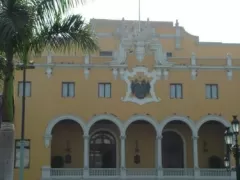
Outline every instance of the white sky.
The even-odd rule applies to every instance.
[[[170,21],[174,22],[178,19],[180,25],[184,27],[189,33],[200,37],[200,41],[212,41],[217,42],[240,43],[240,0],[141,0],[141,19],[146,21],[149,16],[150,20],[161,21]],[[74,13],[79,13],[88,20],[91,18],[100,19],[122,19],[123,17],[127,20],[138,20],[138,0],[87,0],[86,4],[78,8],[74,9]]]

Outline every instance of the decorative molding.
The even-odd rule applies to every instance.
[[[156,97],[155,90],[155,85],[156,81],[160,78],[157,75],[156,71],[149,72],[147,67],[135,67],[132,72],[127,71],[129,70],[124,71],[124,73],[122,76],[122,77],[127,84],[127,91],[125,97],[122,97],[122,101],[127,102],[132,102],[141,105],[152,102],[159,102],[160,100],[160,98]],[[131,86],[131,82],[129,78],[132,78],[138,74],[136,73],[144,73],[142,74],[148,78],[151,78],[150,85],[150,97],[146,97],[143,99],[139,99],[135,97],[131,97],[132,93]]]
[[[158,140],[162,140],[163,136],[161,135],[157,135],[156,138]]]
[[[199,139],[199,136],[192,136],[192,140],[194,140],[194,141]]]
[[[121,135],[120,138],[121,140],[125,140],[126,139],[126,135]]]
[[[203,117],[198,121],[197,120],[196,127],[196,137],[198,133],[200,128],[201,128],[201,126],[207,122],[211,121],[215,121],[220,123],[226,127],[230,127],[231,125],[231,123],[222,117],[221,116],[213,115],[207,115]]]
[[[97,122],[104,120],[107,120],[115,124],[118,128],[121,135],[125,135],[122,132],[123,128],[122,127],[123,125],[120,119],[117,118],[117,117],[110,114],[99,114],[101,115],[97,115],[93,117],[89,120],[87,125],[86,128],[86,132],[85,130],[86,135],[88,135],[91,127]]]
[[[45,147],[48,148],[49,148],[51,144],[52,136],[51,134],[47,134],[49,135],[45,135],[44,138]]]
[[[140,115],[134,115],[130,117],[127,121],[125,121],[124,125],[124,129],[123,131],[125,135],[127,130],[127,129],[131,123],[132,124],[134,122],[139,121],[143,121],[147,122],[153,126],[155,130],[157,135],[159,135],[158,132],[158,122],[153,118],[149,116],[145,115],[138,114]]]
[[[195,124],[191,119],[184,116],[178,116],[174,115],[176,116],[171,116],[165,119],[159,123],[159,134],[162,134],[163,131],[165,126],[169,123],[173,121],[179,121],[183,122],[187,125],[188,125],[191,131],[192,131],[192,135],[195,136],[197,136],[197,133]]]
[[[61,116],[60,116],[51,120],[52,121],[49,121],[45,131],[44,138],[46,148],[47,147],[49,147],[51,140],[52,135],[50,134],[52,134],[52,130],[56,124],[64,120],[70,120],[74,121],[80,125],[83,131],[85,131],[86,128],[84,127],[86,126],[84,122],[81,118],[75,116],[69,115],[63,115]]]

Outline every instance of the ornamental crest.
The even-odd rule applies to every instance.
[[[125,97],[122,97],[122,101],[127,102],[132,102],[141,105],[152,102],[159,102],[161,98],[157,98],[155,94],[154,87],[156,82],[158,78],[156,73],[155,71],[149,72],[148,73],[148,68],[144,67],[137,67],[133,69],[132,73],[127,70],[122,74],[122,78],[127,84],[127,91]]]

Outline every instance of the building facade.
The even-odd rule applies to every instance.
[[[26,180],[41,179],[47,180],[56,179],[122,178],[127,179],[139,178],[150,179],[154,178],[167,179],[177,179],[181,178],[190,179],[234,179],[234,173],[226,170],[223,164],[223,159],[225,151],[224,136],[225,127],[229,126],[233,115],[239,115],[240,65],[240,44],[230,44],[206,42],[199,42],[199,38],[188,33],[179,23],[142,21],[138,22],[122,20],[110,20],[92,19],[91,24],[98,37],[100,51],[92,54],[86,54],[76,51],[69,53],[56,54],[48,51],[40,57],[34,57],[34,69],[27,70],[26,96],[26,114],[25,133],[26,137],[25,154],[25,167],[24,176]],[[21,131],[21,119],[22,71],[16,71],[15,97],[16,120],[15,180],[18,178],[19,156],[19,146],[18,141]]]

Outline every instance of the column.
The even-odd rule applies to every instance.
[[[192,137],[193,141],[193,158],[194,172],[195,177],[199,177],[200,175],[198,161],[198,136],[194,136]]]
[[[84,169],[83,173],[84,177],[88,177],[89,175],[89,136],[87,135],[82,136],[84,137]]]
[[[157,153],[156,153],[157,155],[157,167],[156,167],[158,171],[158,177],[161,177],[162,175],[162,135],[158,135],[156,138],[157,142],[156,140],[157,144],[157,149],[156,147]]]
[[[125,177],[126,175],[126,162],[125,161],[126,157],[125,144],[126,136],[124,135],[122,135],[120,136],[121,140],[121,177]]]

